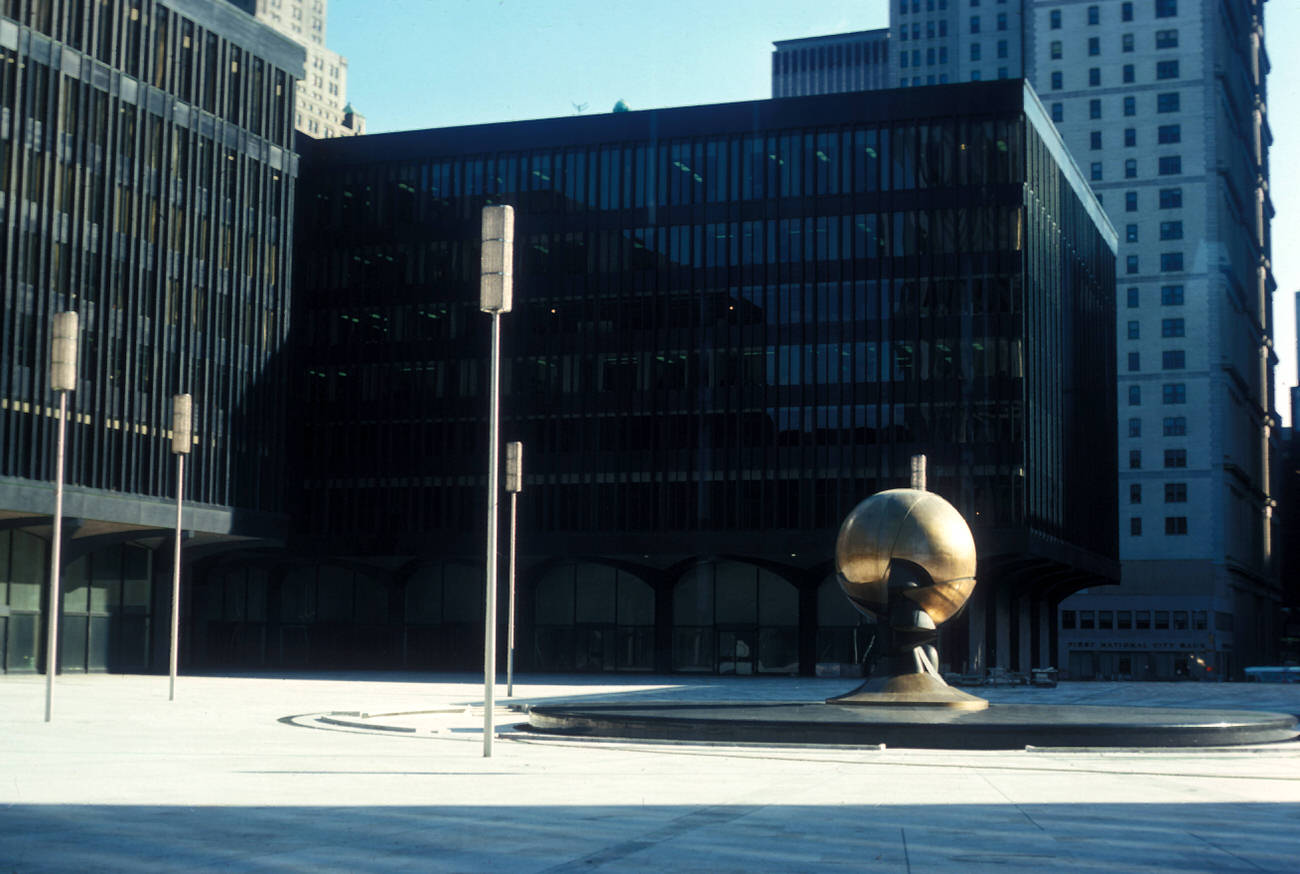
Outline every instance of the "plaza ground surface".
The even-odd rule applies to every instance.
[[[542,738],[508,728],[524,717],[501,707],[492,758],[483,757],[481,676],[369,673],[180,678],[170,703],[166,677],[103,675],[57,677],[52,723],[44,723],[44,677],[0,676],[0,872],[129,870],[346,871],[909,871],[1300,871],[1300,743],[1194,750],[1032,750],[977,752],[833,748],[735,746],[601,742]],[[832,679],[520,675],[511,700],[497,684],[498,705],[564,699],[820,700],[851,689],[854,681]],[[1054,689],[975,689],[993,701],[1261,709],[1300,715],[1300,685],[1064,683]]]

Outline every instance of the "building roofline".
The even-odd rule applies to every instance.
[[[1003,80],[917,88],[878,90],[572,116],[567,116],[373,134],[363,136],[312,141],[304,150],[315,164],[355,164],[369,161],[424,160],[444,155],[517,151],[606,144],[631,140],[661,141],[718,134],[727,135],[821,126],[834,127],[877,119],[896,121],[910,119],[949,118],[959,114],[995,116],[1023,112],[1026,104],[1021,80]]]
[[[774,41],[773,45],[779,49],[789,46],[796,46],[804,44],[850,42],[857,41],[864,37],[888,39],[890,34],[890,27],[852,32]]]
[[[274,65],[290,73],[297,80],[305,77],[306,50],[304,46],[263,23],[226,0],[157,0],[160,4],[233,42]]]

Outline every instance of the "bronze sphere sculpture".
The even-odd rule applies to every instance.
[[[838,532],[835,554],[838,582],[856,609],[875,620],[887,641],[885,657],[879,663],[882,673],[847,695],[830,700],[836,703],[937,705],[982,710],[988,702],[947,686],[939,674],[934,646],[938,626],[953,617],[966,602],[975,587],[976,553],[972,533],[960,513],[939,495],[919,489],[906,488],[881,491],[862,502],[849,513]]]

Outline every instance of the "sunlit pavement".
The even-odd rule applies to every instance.
[[[467,675],[339,674],[181,678],[169,703],[166,677],[102,675],[58,677],[52,723],[44,723],[44,677],[0,676],[0,872],[115,870],[535,871],[578,870],[808,871],[813,870],[949,871],[1018,870],[1297,872],[1300,868],[1300,743],[1205,750],[1083,750],[976,752],[827,748],[769,747],[599,742],[542,738],[509,728],[524,718],[503,705],[561,698],[619,695],[678,700],[819,700],[848,690],[855,682],[833,679],[519,675],[512,700],[498,682],[494,755],[483,757],[482,679]],[[1069,703],[1256,709],[1300,714],[1300,685],[1064,683],[1052,690],[1021,687],[976,689],[994,702]]]

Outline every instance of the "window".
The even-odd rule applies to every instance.
[[[1186,385],[1182,383],[1167,383],[1162,385],[1162,404],[1186,404]]]
[[[1194,630],[1206,630],[1208,626],[1207,619],[1207,611],[1192,611],[1192,626]]]
[[[1185,336],[1185,326],[1184,319],[1180,318],[1170,318],[1166,319],[1162,319],[1162,337],[1168,338]]]
[[[981,43],[971,43],[969,52],[971,61],[979,61],[981,58]]]
[[[1127,117],[1136,116],[1136,98],[1132,95],[1123,97],[1123,115]]]
[[[1125,178],[1137,178],[1137,160],[1131,158],[1125,160]]]
[[[1152,618],[1151,611],[1146,610],[1135,611],[1135,628],[1138,630],[1150,630],[1152,623]]]
[[[1007,30],[1007,17],[1006,13],[997,13],[996,20],[996,29],[999,31],[1003,31]],[[1000,57],[1004,57],[1006,55],[1000,55]],[[1003,50],[1005,49],[1005,45],[1003,45]]]
[[[970,21],[970,34],[976,34],[980,33],[980,20],[979,16],[971,16]]]
[[[1138,195],[1136,191],[1125,191],[1125,212],[1134,212],[1138,210]]]
[[[1164,499],[1165,503],[1183,503],[1187,502],[1187,483],[1166,483],[1164,486]]]
[[[1162,93],[1157,95],[1157,113],[1168,113],[1180,111],[1180,95],[1176,91],[1169,93]]]
[[[1090,166],[1090,179],[1093,181],[1101,181],[1103,178],[1103,166],[1101,162],[1092,162]]]
[[[905,50],[900,53],[900,67],[905,68],[909,67],[909,53]]]
[[[1049,14],[1049,27],[1053,30],[1057,30],[1061,28],[1061,11],[1058,9],[1054,10],[1051,10]]]
[[[1062,42],[1059,40],[1055,40],[1050,43],[1049,54],[1051,59],[1062,59]]]
[[[1141,517],[1130,517],[1130,536],[1141,536],[1142,532],[1142,521]]]
[[[1130,484],[1130,504],[1142,504],[1142,485],[1139,483]]]
[[[1102,103],[1100,99],[1094,99],[1089,100],[1089,119],[1100,119],[1102,116]]]
[[[1141,406],[1141,395],[1140,386],[1136,385],[1128,386],[1128,405],[1133,406]]]
[[[1124,147],[1133,147],[1137,145],[1136,128],[1126,128],[1124,131]]]
[[[1134,35],[1131,33],[1124,33],[1121,38],[1121,50],[1125,53],[1130,53],[1134,51],[1135,45]]]
[[[1069,610],[1063,610],[1061,613],[1061,628],[1064,630],[1073,630],[1076,626],[1076,615],[1075,611]]]
[[[1163,156],[1158,159],[1158,171],[1159,175],[1177,175],[1181,174],[1181,157],[1177,155],[1172,156]]]
[[[1135,80],[1135,65],[1131,64],[1125,64],[1122,68],[1122,83],[1133,83]]]
[[[1098,611],[1098,630],[1111,630],[1113,627],[1113,611],[1105,610],[1103,611]]]
[[[1180,272],[1184,270],[1183,252],[1160,253],[1160,268],[1161,272]]]
[[[1163,436],[1186,436],[1187,430],[1186,417],[1179,416],[1173,417],[1165,417],[1162,422],[1163,428]]]
[[[1156,0],[1155,5],[1155,17],[1160,18],[1173,17],[1177,15],[1177,0]]]
[[[1157,630],[1167,631],[1169,628],[1169,612],[1156,610],[1154,613],[1154,629]]]
[[[1174,517],[1165,517],[1165,535],[1186,535],[1188,531],[1187,517],[1183,516],[1178,516]]]
[[[1138,254],[1130,254],[1126,256],[1125,271],[1127,275],[1138,274],[1140,271],[1140,262]]]
[[[1160,30],[1155,32],[1155,45],[1156,49],[1175,48],[1179,46],[1179,35],[1176,29]]]
[[[1093,26],[1100,24],[1100,16],[1099,7],[1096,5],[1092,5],[1087,8],[1087,21],[1088,25]]]
[[[1141,469],[1141,450],[1129,450],[1129,469]]]
[[[1140,352],[1135,351],[1127,352],[1127,371],[1134,372],[1140,371]]]
[[[1166,80],[1179,78],[1179,61],[1175,59],[1173,60],[1166,60],[1157,62],[1156,71],[1156,76],[1157,80]]]
[[[1129,287],[1127,290],[1127,308],[1137,308],[1139,305],[1139,289],[1136,287]]]
[[[1185,350],[1164,350],[1162,353],[1162,369],[1168,370],[1179,369],[1185,369],[1186,363]]]
[[[1133,340],[1140,339],[1140,323],[1134,319],[1127,322],[1126,330],[1127,338]]]
[[[1160,240],[1176,240],[1183,239],[1183,225],[1182,221],[1168,221],[1160,223]]]
[[[1187,465],[1186,449],[1166,449],[1164,452],[1164,467],[1168,469],[1171,468],[1185,468]]]
[[[1089,86],[1101,86],[1101,69],[1094,67],[1089,69]]]
[[[1095,56],[1100,55],[1100,37],[1090,37],[1088,40],[1088,56]]]
[[[1141,437],[1141,418],[1134,417],[1128,419],[1128,436],[1131,438]]]
[[[1050,76],[1050,86],[1051,90],[1061,90],[1063,87],[1063,74],[1059,71],[1053,71]]]
[[[1126,242],[1133,243],[1138,241],[1138,225],[1135,223],[1130,223],[1126,225]]]
[[[1129,0],[1125,0],[1125,2],[1121,3],[1121,20],[1125,22],[1133,21],[1133,3]]]
[[[1184,285],[1167,285],[1161,287],[1161,306],[1175,306],[1184,304]]]
[[[1100,150],[1102,147],[1102,135],[1100,131],[1092,131],[1090,134],[1090,148],[1093,150]]]
[[[1183,204],[1182,192],[1182,188],[1172,188],[1159,190],[1159,209],[1181,208]]]
[[[1176,630],[1187,630],[1188,626],[1188,611],[1180,611],[1173,611],[1173,628]],[[1165,528],[1168,529],[1168,524]]]
[[[1157,136],[1158,143],[1163,144],[1172,144],[1181,142],[1181,126],[1177,124],[1163,125],[1158,127]]]
[[[1051,117],[1054,122],[1058,123],[1063,122],[1064,118],[1063,108],[1063,104],[1059,102],[1051,103]]]

